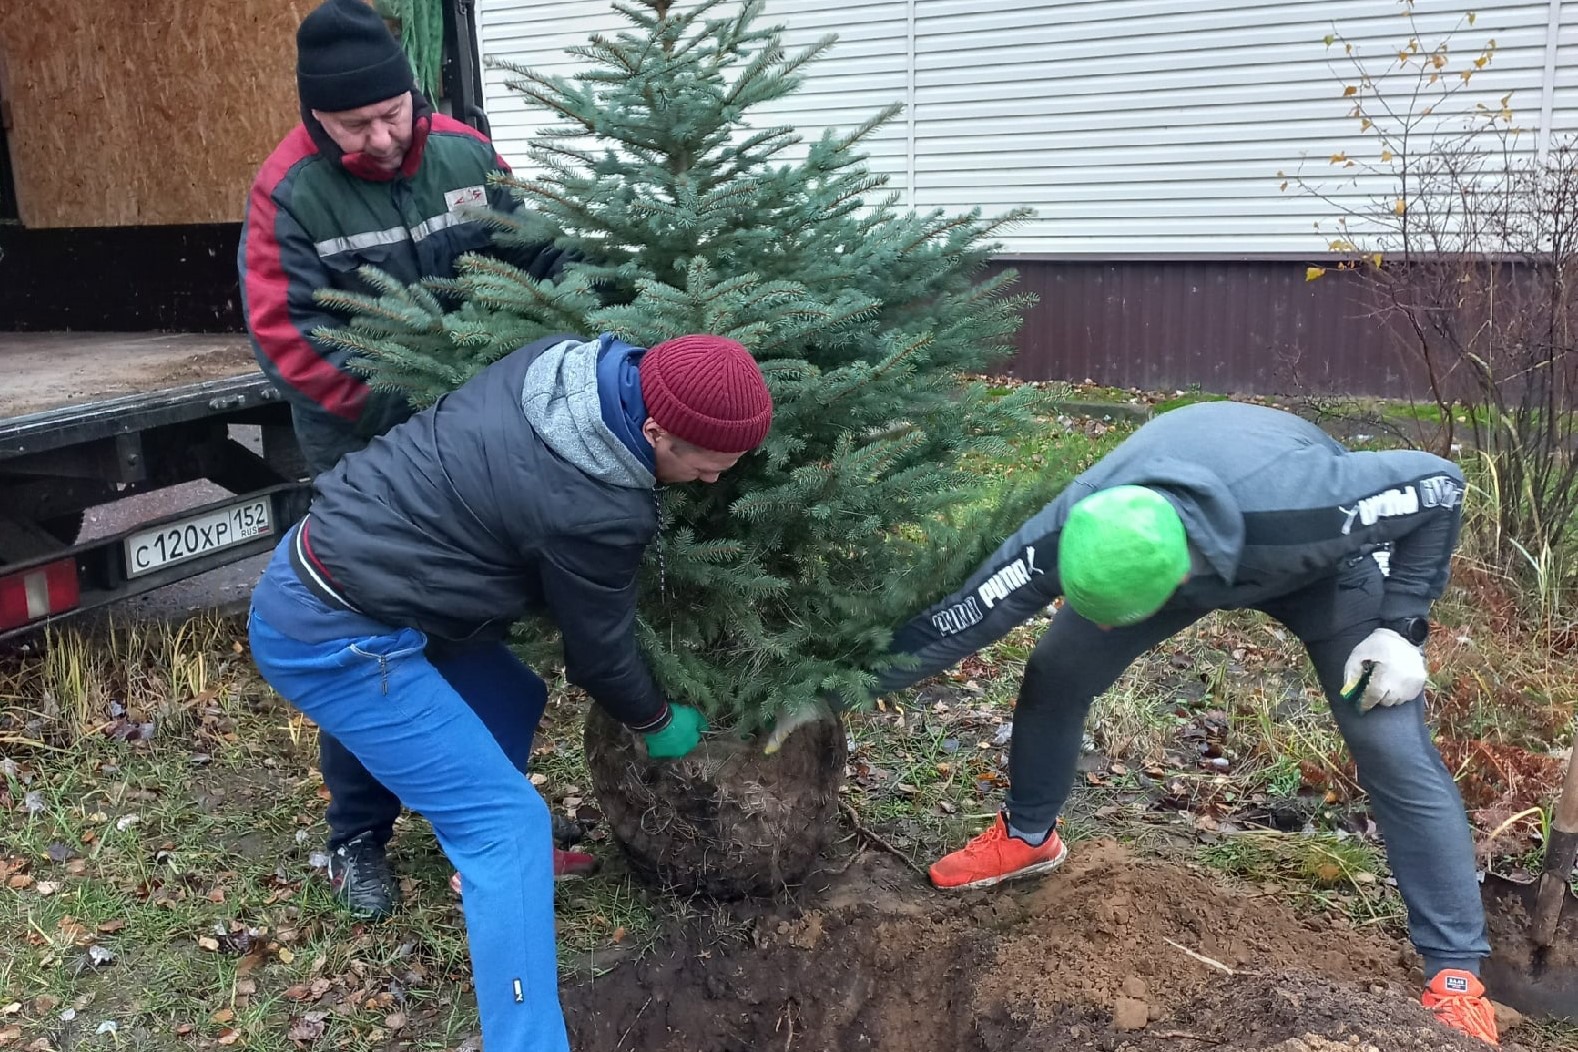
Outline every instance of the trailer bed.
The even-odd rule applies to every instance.
[[[0,420],[108,400],[259,373],[246,335],[237,334],[52,332],[0,333]]]

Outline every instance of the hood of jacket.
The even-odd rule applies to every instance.
[[[1076,496],[1118,485],[1131,484],[1151,488],[1169,499],[1182,519],[1192,552],[1217,576],[1230,585],[1235,582],[1245,542],[1244,516],[1229,484],[1216,471],[1194,460],[1177,457],[1167,445],[1165,433],[1158,435],[1143,428],[1077,480],[1086,486]]]
[[[626,488],[653,489],[657,482],[651,469],[605,421],[598,382],[598,364],[605,340],[567,340],[542,351],[528,369],[522,386],[521,403],[525,418],[540,437],[557,455],[597,481]]]

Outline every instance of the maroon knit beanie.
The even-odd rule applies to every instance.
[[[767,435],[772,419],[771,397],[759,367],[746,348],[734,340],[714,335],[686,335],[660,343],[646,351],[639,361],[640,388],[648,416],[669,433],[703,449],[719,453],[744,453],[757,447]]]

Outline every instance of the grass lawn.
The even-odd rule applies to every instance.
[[[406,904],[390,923],[360,924],[337,910],[320,872],[325,793],[315,765],[315,730],[263,686],[251,666],[240,621],[200,618],[181,625],[120,625],[91,636],[64,629],[0,661],[0,1028],[0,1048],[29,1050],[246,1048],[453,1049],[476,1030],[460,912],[446,885],[449,868],[421,819],[403,818],[393,846]],[[1296,645],[1279,626],[1255,614],[1213,616],[1142,658],[1097,705],[1064,835],[1073,842],[1114,834],[1134,848],[1209,866],[1228,880],[1275,886],[1300,909],[1397,935],[1403,913],[1349,764]],[[1486,849],[1501,864],[1536,859],[1535,833],[1559,763],[1551,753],[1569,743],[1578,672],[1521,613],[1516,589],[1495,571],[1465,563],[1436,615],[1442,626],[1430,643],[1442,747],[1459,778]],[[919,869],[987,824],[1001,804],[1017,676],[1043,624],[1031,623],[936,680],[851,717],[845,840],[864,839]],[[632,880],[602,827],[594,827],[589,847],[606,862],[598,876],[558,888],[560,956],[570,976],[601,975],[647,953],[670,930],[699,918],[728,924],[727,908],[658,895]],[[558,685],[539,735],[533,777],[556,810],[584,818],[596,813],[578,744],[584,699]],[[1123,423],[1062,420],[1030,457],[1087,464],[1127,433]],[[1578,1047],[1578,1033],[1551,1029],[1548,1047]]]

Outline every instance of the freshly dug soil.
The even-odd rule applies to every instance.
[[[1438,1026],[1416,1002],[1418,979],[1398,944],[1374,933],[1296,915],[1273,894],[1231,887],[1209,870],[1137,858],[1114,842],[1081,843],[1063,870],[1043,880],[961,895],[941,894],[887,856],[862,855],[843,874],[813,874],[798,902],[726,911],[676,936],[649,957],[562,989],[573,1047],[668,1052],[740,1052],[763,1049],[809,1052],[995,1052],[1268,1050],[1302,1052],[1346,1050],[1484,1052],[1484,1046]]]
[[[1289,972],[1273,977],[1236,977],[1200,995],[1139,1033],[1124,1033],[1097,1025],[1042,1026],[1011,1047],[1014,1052],[1060,1052],[1064,1049],[1086,1049],[1104,1052],[1152,1052],[1213,1049],[1287,1052],[1490,1052],[1485,1045],[1437,1025],[1415,1000],[1394,991],[1372,993],[1362,986]]]
[[[842,723],[829,719],[806,725],[788,739],[776,755],[762,755],[760,742],[712,737],[681,761],[650,763],[634,735],[595,707],[589,711],[585,733],[585,759],[611,832],[640,876],[658,886],[725,899],[773,894],[801,881],[816,864],[829,832],[836,828],[837,799],[847,756],[847,742]]]

